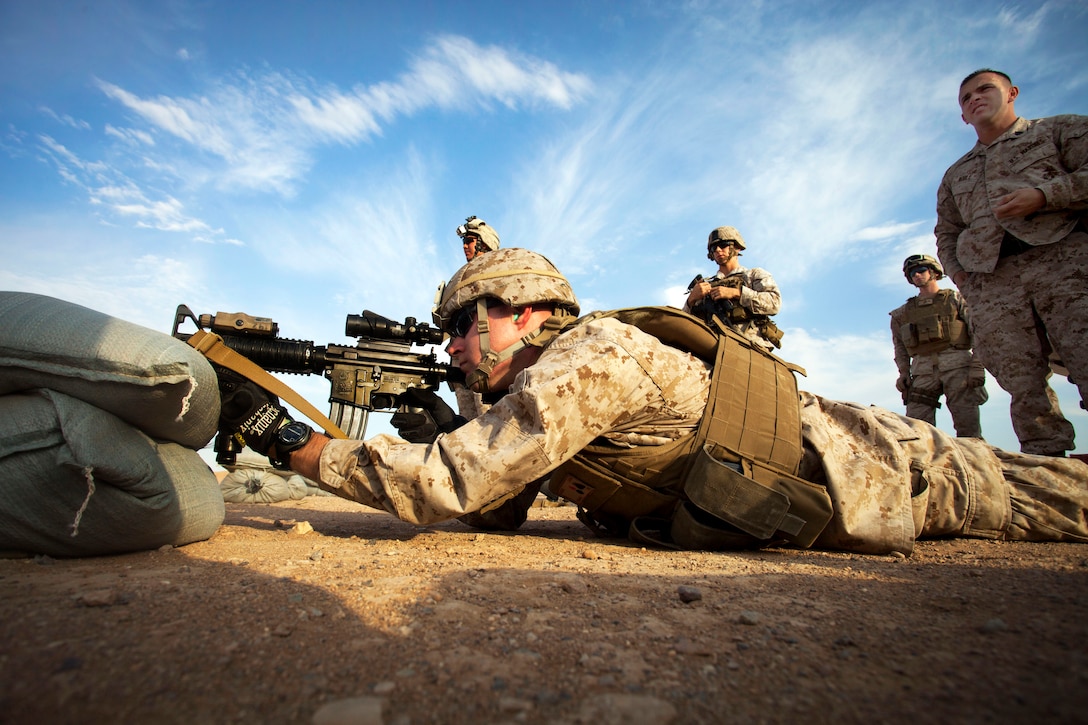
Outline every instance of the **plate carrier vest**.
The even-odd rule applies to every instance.
[[[620,448],[600,438],[555,470],[546,486],[550,492],[579,505],[579,520],[600,533],[678,549],[716,550],[760,547],[782,540],[801,547],[810,547],[832,516],[832,502],[825,488],[796,477],[802,454],[800,401],[794,372],[804,372],[754,344],[718,321],[714,329],[691,315],[671,307],[641,307],[594,313],[578,320],[576,324],[611,316],[713,365],[707,407],[695,432],[664,445]]]
[[[899,329],[900,337],[910,356],[940,352],[950,347],[957,349],[967,349],[971,347],[970,334],[954,303],[952,290],[940,290],[933,298],[924,299],[916,296],[908,299],[905,306],[904,320]]]

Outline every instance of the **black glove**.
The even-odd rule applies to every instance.
[[[214,366],[218,376],[221,399],[220,432],[230,434],[262,455],[268,455],[273,449],[277,431],[292,420],[287,411],[279,402],[278,398],[251,381],[226,368]]]
[[[409,388],[400,398],[401,405],[421,409],[417,411],[397,411],[391,418],[391,423],[398,431],[402,438],[412,443],[433,443],[439,433],[449,433],[468,422],[463,416],[457,415],[447,403],[433,391],[420,388]]]

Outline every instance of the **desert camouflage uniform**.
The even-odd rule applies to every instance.
[[[740,298],[734,302],[754,315],[772,316],[778,313],[781,307],[781,294],[777,283],[769,272],[761,268],[748,268],[741,266],[728,275],[724,275],[719,272],[704,280],[710,283],[721,279],[740,276],[742,282]],[[776,347],[762,335],[755,321],[751,319],[741,323],[730,323],[723,321],[728,323],[730,328],[769,351],[773,351]],[[698,302],[690,309],[686,302],[682,310],[692,313],[701,318],[703,317],[701,310],[704,302],[713,303],[708,297]]]
[[[1063,416],[1047,379],[1049,372],[1047,338],[1065,364],[1071,380],[1078,385],[1083,403],[1088,396],[1088,234],[1084,217],[1088,204],[1088,116],[1065,115],[1037,120],[1017,119],[1012,128],[987,147],[980,143],[947,170],[938,192],[936,236],[939,257],[949,278],[964,270],[971,274],[960,288],[971,308],[975,353],[1010,396],[1013,427],[1025,452],[1047,453],[1074,449],[1074,428]],[[1006,193],[1023,188],[1039,188],[1046,196],[1046,207],[1029,217],[998,220],[991,211],[991,204]]]
[[[957,436],[982,438],[979,407],[989,399],[984,386],[970,384],[974,379],[985,376],[983,366],[975,358],[970,349],[960,349],[950,345],[937,352],[921,353],[911,356],[900,332],[906,321],[907,307],[923,298],[915,297],[890,313],[895,362],[901,376],[910,376],[912,390],[923,391],[935,400],[944,394]],[[936,405],[908,398],[905,415],[936,425]],[[941,290],[943,294],[949,295],[958,318],[968,325],[968,313],[961,295],[954,290]]]
[[[366,441],[333,440],[323,449],[320,478],[325,489],[415,523],[426,524],[461,516],[531,484],[600,438],[619,446],[659,446],[694,432],[707,401],[711,373],[705,363],[615,319],[604,318],[574,327],[550,342],[537,362],[518,375],[509,393],[486,412],[432,444],[411,444],[385,434]],[[817,545],[867,552],[911,551],[916,536],[965,535],[1001,538],[1088,541],[1086,465],[1076,460],[1025,456],[996,451],[976,439],[955,439],[926,424],[885,411],[829,401],[804,394],[802,416],[806,446],[801,475],[828,487],[837,513]]]

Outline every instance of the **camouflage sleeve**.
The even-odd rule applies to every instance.
[[[965,298],[960,294],[958,290],[951,290],[953,303],[957,314],[964,323],[970,330],[969,312]]]
[[[1077,210],[1088,209],[1088,116],[1074,115],[1064,115],[1048,119],[1053,126],[1054,142],[1060,152],[1060,166],[1069,172],[1064,175],[1058,175],[1038,185],[1046,197],[1046,211],[1056,211],[1068,209]]]
[[[951,168],[942,181],[937,194],[937,222],[934,230],[936,237],[937,254],[946,274],[951,280],[958,273],[965,270],[958,260],[957,251],[957,246],[960,234],[967,228],[947,181]]]
[[[697,382],[702,396],[677,397],[675,384],[665,396],[661,378],[647,372],[651,359],[659,369],[669,356],[683,356],[685,362],[676,361],[677,379],[691,371],[679,368],[693,359],[664,346],[638,330],[609,319],[610,325],[587,324],[563,334],[550,345],[536,363],[518,375],[510,393],[481,415],[450,434],[441,436],[432,444],[411,444],[392,436],[381,435],[366,441],[330,441],[321,457],[322,488],[391,513],[406,521],[423,524],[455,518],[475,511],[535,481],[575,455],[598,436],[628,430],[638,434],[642,421],[655,430],[671,424],[683,433],[694,429],[706,398],[706,374]],[[685,416],[672,411],[690,408]]]
[[[910,356],[904,343],[900,335],[900,328],[902,324],[901,312],[902,308],[898,308],[890,313],[891,320],[890,324],[893,343],[894,356],[894,361],[901,376],[907,376],[910,372]]]
[[[745,285],[741,289],[740,304],[754,314],[765,315],[776,315],[781,309],[781,294],[777,284],[769,272],[760,268],[752,268],[747,272]]]

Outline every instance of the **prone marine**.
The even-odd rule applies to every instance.
[[[335,494],[421,525],[505,507],[529,508],[538,486],[579,506],[579,519],[600,533],[674,548],[716,550],[786,544],[871,553],[910,552],[918,538],[956,536],[996,539],[1088,542],[1088,470],[1080,460],[1006,452],[977,439],[957,439],[926,423],[879,408],[829,400],[797,389],[793,366],[721,325],[718,329],[672,307],[634,308],[579,316],[580,306],[566,277],[545,257],[527,249],[507,248],[484,254],[461,267],[443,288],[434,313],[436,323],[451,336],[447,350],[471,387],[494,403],[473,421],[458,417],[439,396],[418,390],[414,401],[430,424],[401,429],[418,443],[385,434],[365,440],[332,440],[293,421],[276,398],[251,382],[224,388],[221,427]]]

